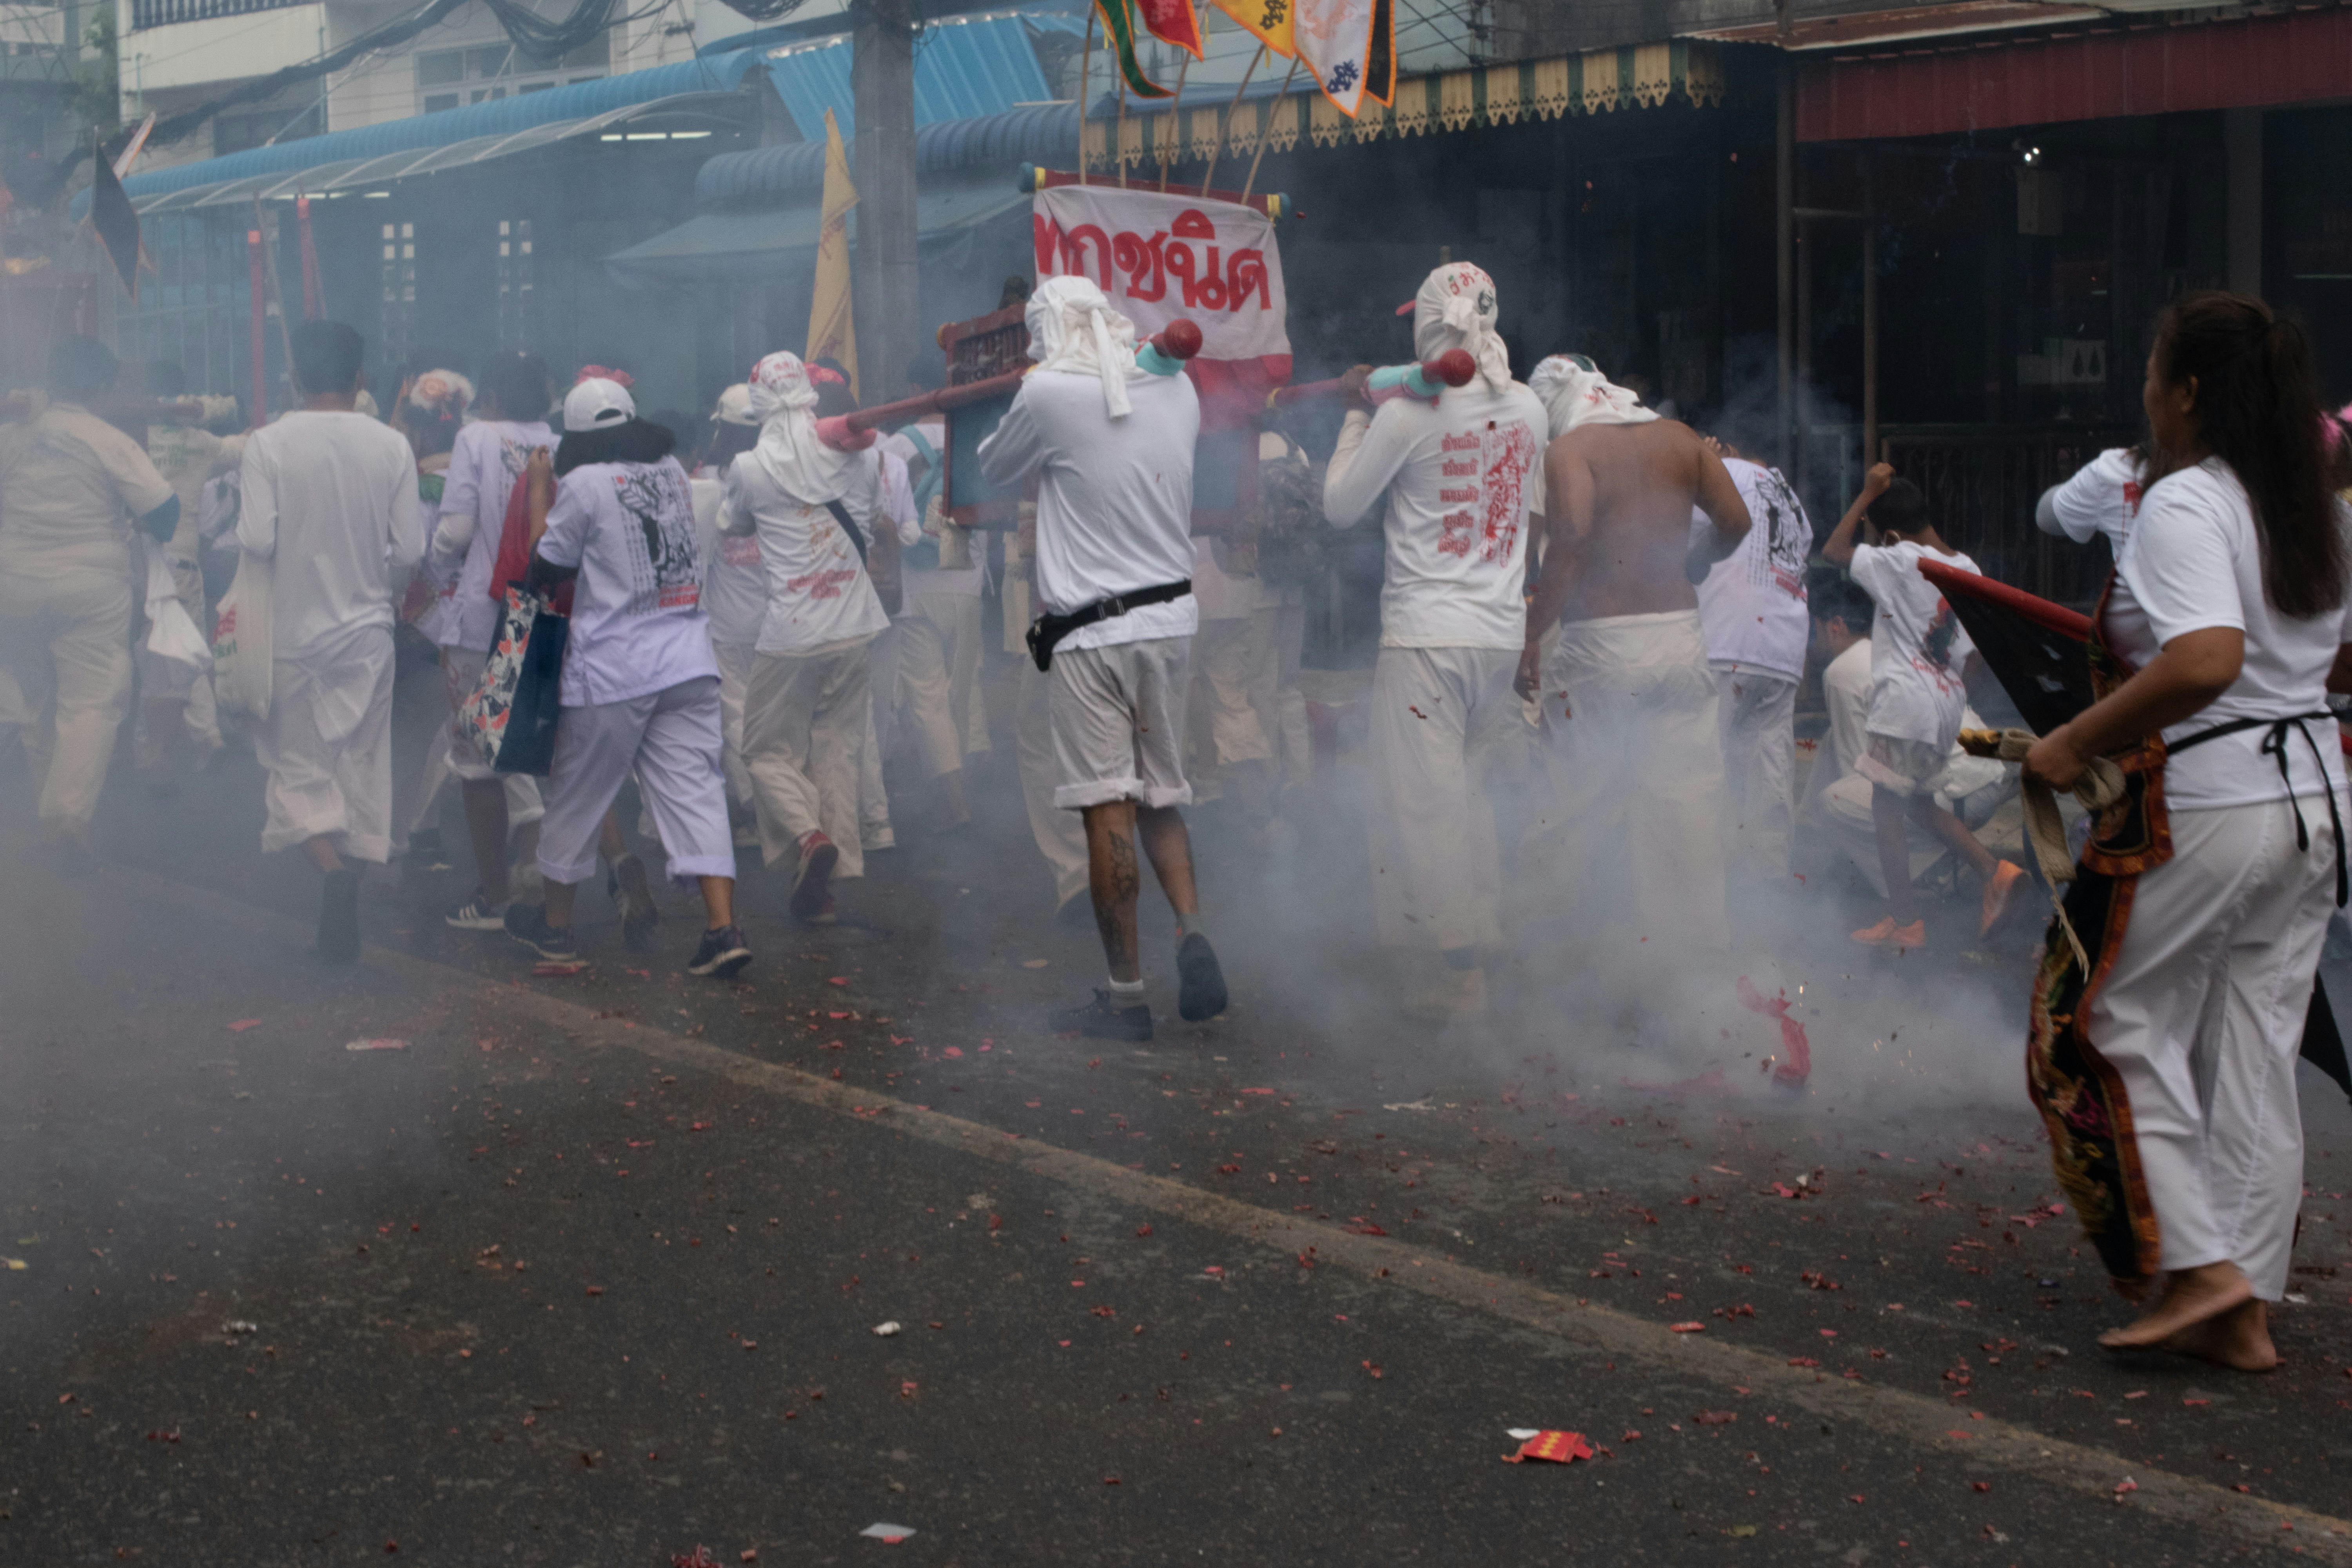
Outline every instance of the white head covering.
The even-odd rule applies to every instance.
[[[806,364],[796,355],[782,350],[763,357],[753,368],[748,385],[748,407],[761,427],[753,454],[780,489],[805,504],[817,505],[840,499],[845,494],[859,457],[827,447],[817,437],[815,408],[819,398]]]
[[[409,389],[408,401],[418,408],[444,417],[463,417],[475,399],[475,388],[468,379],[458,373],[445,369],[432,369],[415,377]]]
[[[1098,285],[1085,277],[1063,276],[1043,280],[1027,301],[1024,315],[1030,336],[1029,353],[1040,370],[1097,375],[1102,384],[1107,410],[1112,418],[1123,417],[1132,411],[1126,381],[1140,373],[1135,363],[1135,330],[1132,322],[1112,308]]]
[[[627,390],[615,381],[593,376],[581,378],[564,397],[562,406],[565,433],[581,432],[620,425],[636,417],[634,401]]]
[[[1643,423],[1659,418],[1658,413],[1643,406],[1636,395],[1610,382],[1588,357],[1576,354],[1547,356],[1530,376],[1528,385],[1548,410],[1549,434],[1554,438],[1584,425],[1622,425]]]
[[[750,385],[740,382],[726,388],[719,395],[715,411],[711,416],[712,422],[748,426],[758,426],[762,421],[751,411]]]
[[[1416,357],[1425,363],[1456,346],[1470,353],[1489,389],[1497,393],[1507,390],[1512,382],[1507,347],[1494,329],[1498,316],[1496,289],[1492,278],[1475,264],[1459,262],[1444,265],[1430,272],[1412,302]]]

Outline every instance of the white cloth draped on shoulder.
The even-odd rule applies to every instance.
[[[806,504],[818,505],[840,500],[856,481],[862,466],[858,455],[826,447],[817,436],[815,411],[818,396],[807,368],[797,355],[781,351],[763,357],[753,369],[749,384],[751,410],[760,420],[761,433],[752,455],[780,489]]]

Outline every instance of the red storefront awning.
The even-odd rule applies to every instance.
[[[2221,21],[2106,26],[2058,37],[2034,37],[1801,59],[1797,62],[1796,136],[1805,142],[1947,134],[2021,125],[2231,108],[2263,107],[2352,98],[2352,7],[2330,7]]]

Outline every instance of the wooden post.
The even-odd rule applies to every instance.
[[[1861,410],[1864,470],[1879,460],[1879,387],[1880,287],[1878,256],[1877,214],[1874,197],[1874,162],[1865,153],[1862,166],[1863,190],[1863,399]]]
[[[887,398],[896,393],[919,348],[919,280],[913,54],[919,26],[911,0],[864,0],[853,8],[853,177],[858,190],[857,231],[853,261],[854,317],[860,343],[859,382],[870,396]]]
[[[1088,90],[1095,13],[1089,6],[1083,38],[1081,69],[1078,98],[1079,120],[1079,139],[1077,163],[1077,183],[1083,186],[1087,183],[1087,154],[1085,145],[1085,127],[1088,108]]]
[[[1223,121],[1219,125],[1216,142],[1207,165],[1200,193],[1205,197],[1211,189],[1217,162],[1221,155],[1227,128],[1257,67],[1265,58],[1268,47],[1262,42],[1234,94]]]
[[[1787,472],[1792,463],[1794,344],[1795,341],[1794,128],[1794,77],[1792,61],[1784,54],[1779,61],[1776,128],[1777,370],[1777,440],[1779,465]]]

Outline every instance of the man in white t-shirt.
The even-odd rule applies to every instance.
[[[869,718],[870,645],[889,623],[866,569],[866,552],[895,542],[895,532],[876,526],[881,504],[877,467],[859,454],[829,447],[816,436],[816,385],[799,357],[781,351],[759,361],[749,383],[751,411],[762,420],[758,443],[732,462],[724,479],[729,532],[756,531],[770,590],[745,701],[744,746],[767,865],[793,864],[790,912],[806,923],[829,923],[835,919],[831,882],[864,874],[857,788]]]
[[[249,437],[242,458],[237,544],[247,556],[273,560],[271,710],[257,738],[257,752],[268,774],[264,852],[301,846],[325,876],[318,937],[320,957],[344,964],[359,959],[358,874],[350,862],[383,864],[391,849],[393,638],[397,597],[425,551],[413,453],[399,433],[354,409],[364,358],[359,333],[341,322],[310,320],[293,329],[290,344],[302,405]]]
[[[1779,471],[1748,458],[1727,442],[1717,448],[1752,521],[1748,533],[1732,555],[1716,563],[1696,589],[1709,666],[1716,675],[1728,810],[1723,822],[1727,865],[1765,880],[1787,876],[1794,808],[1794,704],[1809,639],[1805,572],[1813,543],[1811,522],[1793,489]],[[1712,526],[1703,511],[1693,511],[1694,532]]]
[[[1406,998],[1407,1013],[1432,1021],[1477,1016],[1485,1011],[1484,955],[1502,942],[1495,894],[1501,879],[1494,816],[1481,776],[1480,754],[1524,720],[1509,683],[1522,633],[1529,513],[1542,507],[1543,405],[1514,377],[1496,325],[1498,303],[1493,279],[1468,262],[1436,268],[1400,314],[1412,314],[1415,357],[1425,362],[1458,347],[1478,364],[1473,380],[1430,401],[1398,395],[1372,411],[1360,395],[1370,366],[1349,372],[1351,405],[1326,472],[1323,511],[1332,527],[1351,527],[1385,497],[1386,573],[1370,713],[1373,799],[1369,811],[1381,941],[1392,947],[1434,946],[1446,967],[1438,983]]]
[[[438,643],[453,716],[478,688],[499,629],[505,584],[491,582],[512,492],[533,449],[552,447],[557,438],[544,418],[551,397],[545,362],[528,351],[504,350],[491,355],[481,370],[473,419],[455,437],[431,543],[432,566],[444,585],[440,600],[419,617],[418,626]],[[499,774],[467,729],[452,719],[448,766],[459,784],[479,877],[476,892],[446,914],[446,923],[459,929],[499,931],[511,894],[509,836],[514,835],[517,864],[532,859],[542,805],[538,780],[523,773]]]
[[[1979,934],[1991,931],[2025,875],[2021,867],[1994,856],[1937,798],[1965,703],[1964,670],[1974,647],[1942,594],[1918,569],[1923,559],[1976,574],[1976,563],[1945,542],[1934,526],[1920,490],[1882,463],[1873,466],[1856,500],[1823,546],[1824,559],[1844,568],[1877,605],[1872,634],[1873,699],[1867,721],[1868,743],[1859,767],[1873,782],[1873,811],[1891,911],[1878,922],[1853,933],[1856,942],[1910,950],[1926,945],[1926,931],[1910,883],[1906,817],[1969,862],[1984,882]],[[1856,531],[1866,516],[1884,542],[1876,546],[1854,542]]]
[[[1593,932],[1588,951],[1594,963],[1615,975],[1685,973],[1689,963],[1727,950],[1722,826],[1727,814],[1718,697],[1694,585],[1744,543],[1751,529],[1748,505],[1720,458],[1685,425],[1657,416],[1580,354],[1549,356],[1530,377],[1554,436],[1544,458],[1548,510],[1544,556],[1528,610],[1516,689],[1540,703],[1549,739],[1553,809],[1567,846],[1567,880],[1588,907],[1631,911]],[[1695,508],[1711,525],[1692,536]]]
[[[1098,1037],[1145,1041],[1152,1037],[1136,930],[1139,839],[1176,915],[1181,1016],[1197,1022],[1224,1009],[1224,979],[1201,920],[1189,840],[1180,808],[1192,797],[1182,768],[1191,644],[1199,621],[1191,586],[1190,517],[1200,403],[1189,378],[1139,366],[1133,326],[1088,279],[1062,277],[1042,282],[1025,308],[1034,369],[977,454],[991,484],[1038,483],[1034,581],[1042,616],[1030,631],[1033,642],[1051,637],[1049,711],[1056,772],[1055,805],[1085,816],[1091,887],[1110,977],[1089,1003],[1053,1016],[1053,1027]]]
[[[2037,501],[2035,519],[2041,531],[2086,545],[2093,538],[2105,537],[2119,561],[2126,538],[2139,510],[2150,462],[2138,447],[2106,449],[2063,482],[2045,490]]]
[[[748,384],[735,384],[723,391],[710,419],[707,445],[689,479],[704,576],[702,603],[709,618],[712,649],[719,676],[724,748],[723,762],[731,809],[740,809],[732,841],[738,848],[758,847],[753,786],[742,755],[743,714],[758,637],[766,615],[768,588],[757,532],[727,532],[723,477],[732,462],[756,442],[760,421],[751,411]]]

